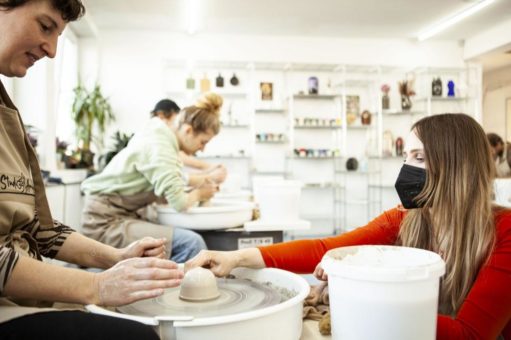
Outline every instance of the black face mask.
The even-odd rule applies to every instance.
[[[423,189],[425,185],[426,179],[426,170],[422,168],[417,167],[404,164],[401,169],[395,184],[395,187],[402,204],[404,208],[409,209],[418,208],[420,207],[414,199]]]

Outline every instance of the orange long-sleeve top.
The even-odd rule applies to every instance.
[[[495,223],[497,231],[496,245],[487,262],[481,269],[468,295],[455,318],[438,314],[437,333],[437,339],[446,340],[461,339],[465,340],[474,339],[495,339],[501,334],[506,340],[511,339],[511,210],[500,210],[495,213]],[[337,236],[322,239],[300,240],[272,245],[259,248],[267,267],[275,267],[298,273],[312,273],[326,252],[331,249],[345,246],[360,245],[392,245],[396,243],[401,223],[406,213],[400,209],[396,208],[385,212],[365,226]]]

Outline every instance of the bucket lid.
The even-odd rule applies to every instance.
[[[393,246],[369,245],[336,248],[327,252],[322,259],[321,264],[327,275],[351,279],[369,281],[397,282],[436,279],[445,274],[445,263],[439,255],[433,252],[416,248]]]

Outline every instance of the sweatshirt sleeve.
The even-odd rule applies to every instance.
[[[181,211],[186,208],[187,195],[184,190],[185,184],[182,172],[182,164],[179,158],[179,150],[174,136],[169,136],[169,131],[163,130],[169,128],[165,128],[154,129],[152,134],[145,138],[145,142],[146,162],[142,162],[137,165],[137,169],[152,185],[154,192],[157,196],[164,196],[169,204],[176,210]]]
[[[298,273],[312,273],[317,265],[328,250],[339,247],[346,246],[370,244],[389,245],[395,244],[398,235],[400,223],[404,215],[403,211],[396,208],[385,212],[365,226],[337,236],[322,239],[300,240],[276,244],[264,247],[259,247],[265,263],[267,267],[274,267],[283,269]]]
[[[437,340],[449,340],[495,339],[502,335],[505,339],[511,339],[511,219],[511,213],[507,213],[504,217],[497,220],[497,241],[494,249],[486,264],[481,269],[468,295],[455,318],[443,315],[438,315],[437,334]]]
[[[19,258],[19,254],[12,249],[4,246],[5,245],[0,245],[0,296],[3,296],[4,288],[10,275],[12,272]]]

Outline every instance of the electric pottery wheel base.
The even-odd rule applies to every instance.
[[[199,302],[179,299],[180,287],[167,290],[165,294],[157,298],[141,301],[125,306],[116,308],[120,312],[115,312],[93,305],[86,306],[88,310],[95,313],[135,320],[155,327],[163,340],[188,340],[197,339],[220,340],[255,340],[266,339],[295,340],[299,338],[302,330],[302,304],[309,291],[309,285],[301,276],[282,270],[271,268],[257,269],[237,268],[232,271],[235,279],[225,278],[215,279],[220,296],[217,298]]]

